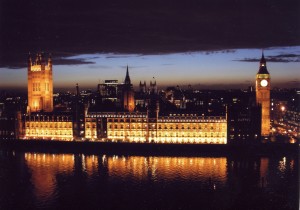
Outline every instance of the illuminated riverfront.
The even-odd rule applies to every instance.
[[[24,103],[23,107],[19,105],[12,111],[3,113],[12,118],[4,118],[0,123],[8,124],[9,129],[0,130],[0,136],[4,139],[10,139],[14,138],[27,140],[34,139],[42,140],[83,141],[98,141],[144,143],[206,144],[254,144],[273,141],[278,121],[282,114],[278,114],[275,106],[270,97],[271,85],[270,74],[267,69],[267,63],[263,53],[260,60],[259,69],[256,75],[256,85],[255,90],[251,86],[246,90],[238,92],[228,91],[204,91],[193,89],[190,85],[186,91],[178,86],[159,90],[155,77],[147,85],[146,81],[140,82],[138,90],[134,90],[131,80],[129,67],[127,66],[124,82],[119,84],[118,80],[107,80],[103,83],[98,84],[97,92],[87,91],[80,91],[80,87],[76,83],[75,94],[68,93],[66,96],[57,94],[53,95],[52,62],[51,58],[46,59],[45,55],[38,53],[33,62],[30,54],[28,61],[28,103],[21,101],[17,103]],[[288,121],[294,126],[289,130],[293,135],[288,137],[291,143],[297,143],[299,129],[292,123],[297,120],[297,96],[293,97],[289,106],[291,110],[296,110],[296,118]],[[279,111],[286,112],[285,106],[281,105]]]
[[[219,114],[204,113],[200,114],[198,110],[193,111],[186,109],[188,101],[183,98],[173,101],[173,98],[166,103],[157,89],[156,81],[150,81],[150,87],[146,89],[146,83],[140,83],[140,92],[135,93],[132,86],[128,67],[126,69],[126,75],[123,83],[119,84],[117,81],[107,80],[106,84],[99,85],[99,92],[95,99],[91,99],[91,103],[95,106],[90,105],[90,101],[82,103],[78,83],[76,86],[76,94],[71,111],[64,112],[53,110],[52,62],[50,57],[47,62],[43,54],[37,54],[34,65],[30,55],[28,61],[28,102],[26,113],[18,112],[18,121],[15,133],[17,133],[19,139],[66,140],[88,140],[95,141],[99,140],[129,142],[152,143],[211,144],[227,144],[227,110],[225,106],[219,108]],[[110,112],[94,111],[96,109],[102,109],[104,105],[109,102],[116,108]],[[171,106],[179,107],[179,111],[161,110],[161,106]],[[98,105],[94,101],[101,99]],[[183,108],[187,110],[182,112]]]

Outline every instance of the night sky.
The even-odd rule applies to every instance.
[[[125,76],[126,64],[130,69],[131,81],[137,86],[140,80],[149,82],[154,76],[160,86],[171,85],[177,85],[185,86],[189,84],[200,87],[218,88],[235,87],[242,87],[253,85],[257,71],[262,49],[264,49],[268,67],[272,80],[273,87],[299,87],[300,37],[300,0],[162,0],[86,0],[82,1],[66,0],[0,0],[0,88],[26,87],[27,75],[26,77],[27,56],[29,52],[34,53],[41,51],[52,54],[54,62],[54,84],[56,88],[65,87],[72,87],[77,83],[85,87],[96,88],[96,84],[106,79],[118,79],[121,83]]]

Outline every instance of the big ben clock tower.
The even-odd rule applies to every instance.
[[[262,56],[260,62],[259,70],[256,76],[256,103],[261,105],[262,110],[261,121],[261,135],[264,136],[269,136],[270,132],[270,75],[267,69],[266,65],[266,61],[264,57],[264,54],[262,52]]]

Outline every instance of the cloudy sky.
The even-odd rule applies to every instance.
[[[159,85],[191,85],[214,88],[237,87],[243,87],[253,84],[262,49],[264,49],[268,67],[271,74],[273,86],[288,87],[299,87],[300,39],[300,4],[298,0],[143,0],[86,0],[82,1],[68,0],[0,0],[0,88],[15,87],[26,87],[26,63],[28,52],[34,53],[42,51],[47,53],[51,52],[54,60],[54,81],[55,87],[73,87],[77,82],[83,86],[94,88],[100,82],[106,79],[117,79],[121,82],[124,78],[126,65],[129,65],[132,82],[137,85],[140,80],[148,82],[155,77]]]

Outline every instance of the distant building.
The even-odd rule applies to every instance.
[[[146,82],[145,80],[143,84],[140,80],[139,89],[140,87],[140,93],[142,94],[146,94],[147,90]]]
[[[7,140],[19,139],[20,124],[21,120],[21,112],[19,111],[21,106],[20,99],[19,97],[13,98],[10,97],[6,98],[5,103],[0,103],[0,139]]]
[[[101,97],[102,97],[102,101],[107,100],[111,100],[109,101],[120,103],[120,96],[122,92],[122,84],[118,83],[118,80],[105,80],[104,83],[98,84],[98,91]]]
[[[0,116],[0,139],[7,140],[11,140],[16,139],[19,137],[18,134],[19,129],[18,124],[17,116]]]
[[[300,138],[300,112],[298,111],[293,111],[287,110],[283,118],[283,123],[288,130],[289,133],[291,133],[291,135],[297,137],[299,140]]]
[[[182,90],[178,85],[175,89],[175,87],[168,87],[165,92],[166,95],[165,96],[168,101],[173,104],[179,109],[186,109],[186,99],[184,94]]]
[[[261,105],[255,103],[255,93],[250,90],[247,92],[241,92],[237,94],[231,100],[228,104],[228,143],[233,144],[252,144],[259,143],[261,138]]]

